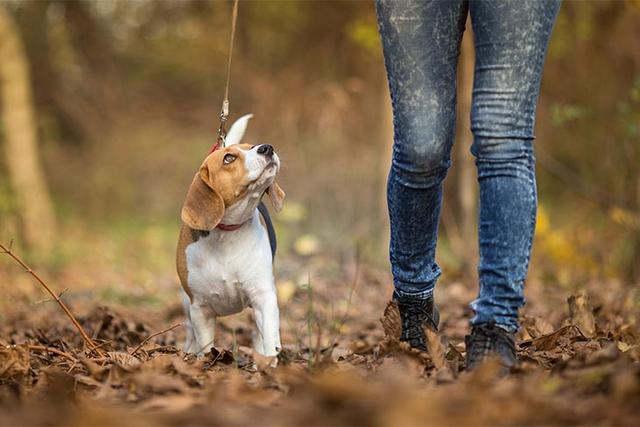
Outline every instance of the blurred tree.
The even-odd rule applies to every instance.
[[[52,120],[54,131],[62,143],[84,143],[101,137],[113,121],[115,112],[119,111],[120,90],[115,55],[112,45],[113,35],[95,13],[96,3],[54,0],[40,0],[14,4],[13,9],[31,68],[31,80],[36,105],[41,116]]]
[[[2,98],[2,119],[5,137],[6,162],[19,215],[21,219],[24,239],[27,244],[38,253],[44,253],[51,248],[55,231],[54,213],[39,159],[37,147],[37,128],[33,107],[28,64],[17,31],[10,13],[0,4],[0,94]]]
[[[457,111],[456,148],[454,155],[457,163],[456,174],[457,200],[459,207],[458,219],[460,226],[460,240],[463,245],[455,250],[461,256],[464,270],[469,274],[473,274],[477,261],[478,250],[469,250],[470,247],[477,247],[476,224],[476,203],[478,195],[477,184],[475,178],[475,166],[469,150],[473,141],[470,119],[474,70],[474,47],[473,34],[471,30],[471,22],[468,18],[461,45],[461,52],[458,66]]]
[[[550,206],[555,207],[577,229],[582,221],[582,230],[576,232],[576,236],[587,236],[594,232],[598,239],[593,238],[589,246],[601,263],[604,271],[623,276],[626,281],[637,281],[640,277],[640,227],[625,218],[640,218],[640,133],[637,128],[640,121],[640,103],[637,95],[640,84],[640,28],[637,24],[640,17],[640,9],[637,2],[601,1],[597,2],[564,2],[551,40],[541,96],[549,105],[541,104],[540,124],[537,128],[536,154],[538,159],[540,194]],[[623,216],[611,213],[626,212]],[[582,209],[576,210],[576,203]]]

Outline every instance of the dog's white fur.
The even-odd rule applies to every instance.
[[[248,306],[253,306],[257,330],[254,334],[254,351],[266,356],[276,356],[281,347],[279,325],[279,310],[272,266],[273,260],[267,230],[261,222],[257,206],[266,189],[273,183],[280,167],[278,156],[274,152],[272,161],[257,153],[258,145],[245,151],[245,169],[251,183],[245,196],[225,209],[222,224],[245,224],[237,230],[225,231],[215,228],[206,235],[185,247],[190,297],[183,291],[183,299],[187,320],[186,324],[187,334],[183,351],[201,355],[210,351],[214,342],[214,332],[216,317],[238,313]],[[240,143],[251,114],[237,120],[230,130],[227,139],[227,146]]]

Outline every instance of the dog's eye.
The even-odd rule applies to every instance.
[[[236,156],[232,154],[226,154],[223,159],[223,163],[225,164],[229,164],[236,160],[237,156]]]

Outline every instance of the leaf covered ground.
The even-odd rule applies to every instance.
[[[281,282],[282,335],[285,348],[277,360],[261,358],[251,352],[252,313],[222,319],[218,326],[215,350],[200,360],[179,350],[184,333],[182,312],[178,301],[157,305],[140,302],[100,304],[100,297],[69,292],[63,296],[104,353],[88,352],[76,330],[52,301],[18,305],[6,308],[0,328],[0,423],[10,425],[189,425],[212,424],[305,425],[479,425],[640,424],[640,332],[637,321],[638,289],[615,282],[587,284],[574,293],[535,282],[528,285],[528,305],[522,316],[523,327],[518,337],[519,368],[507,378],[497,378],[497,366],[490,363],[471,373],[464,370],[464,338],[470,313],[467,305],[477,291],[470,281],[442,283],[436,294],[443,316],[439,335],[430,335],[431,354],[412,352],[397,341],[398,313],[388,302],[391,290],[386,272],[346,262],[320,262],[300,287],[292,281]]]

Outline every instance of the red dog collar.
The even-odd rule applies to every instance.
[[[219,144],[216,142],[211,148],[208,154],[210,154],[219,149]]]
[[[217,228],[223,231],[232,231],[236,230],[240,228],[248,222],[250,220],[248,220],[244,222],[239,224],[221,224],[223,223],[218,224],[216,228]]]

